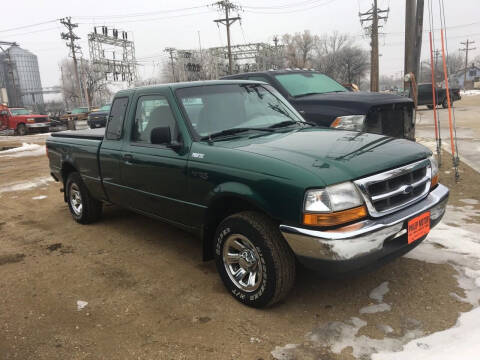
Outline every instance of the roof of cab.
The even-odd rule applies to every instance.
[[[265,83],[260,81],[246,80],[204,80],[202,81],[194,81],[186,82],[170,83],[137,87],[127,89],[118,91],[116,95],[127,95],[133,92],[138,91],[144,91],[148,92],[150,90],[154,91],[160,89],[170,88],[174,90],[185,88],[216,85],[237,84],[247,84],[258,83],[260,84]]]

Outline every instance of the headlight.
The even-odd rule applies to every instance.
[[[432,175],[431,173],[431,188],[435,187],[438,184],[439,180],[439,171],[438,164],[433,155],[429,157]]]
[[[303,220],[304,224],[310,226],[334,226],[350,222],[367,217],[367,210],[360,195],[352,182],[346,182],[337,185],[329,186],[324,189],[312,190],[307,191],[305,197]]]
[[[330,127],[334,128],[341,129],[356,131],[363,131],[364,127],[364,124],[366,116],[364,115],[347,115],[349,116],[345,116],[337,117],[330,126]]]
[[[304,210],[308,212],[312,212],[327,213],[340,211],[363,205],[363,201],[353,183],[349,182],[345,182],[335,185],[329,186],[324,189],[312,190],[307,190],[305,198],[305,205]]]

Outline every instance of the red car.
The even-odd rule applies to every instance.
[[[49,132],[50,122],[48,115],[42,115],[32,114],[27,109],[21,108],[9,108],[3,105],[0,105],[0,130],[9,130],[13,131],[18,135],[25,135],[30,132],[38,131],[43,132]]]

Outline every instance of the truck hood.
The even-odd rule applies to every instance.
[[[399,139],[374,134],[317,128],[306,129],[245,138],[240,138],[216,142],[215,145],[272,158],[289,163],[294,166],[302,168],[318,176],[327,185],[352,180],[398,167],[408,163],[423,159],[431,155],[431,151],[425,147],[409,140]]]
[[[19,119],[36,118],[48,118],[48,115],[31,114],[29,115],[13,115],[11,116]]]
[[[396,95],[380,93],[360,92],[340,92],[338,93],[334,93],[314,94],[296,98],[292,102],[299,105],[327,105],[331,107],[337,107],[343,109],[344,111],[348,109],[351,114],[356,113],[366,114],[371,107],[375,106],[391,104],[411,104],[413,107],[413,101],[408,98]]]

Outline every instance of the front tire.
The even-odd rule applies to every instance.
[[[82,224],[88,224],[96,221],[101,218],[102,210],[102,203],[91,196],[83,182],[78,172],[71,172],[69,175],[65,184],[66,197],[70,212],[74,220]]]
[[[25,136],[27,133],[27,128],[25,124],[19,124],[17,127],[16,131],[17,135],[21,136]]]
[[[285,298],[293,286],[295,278],[295,257],[280,233],[278,227],[266,216],[258,212],[246,211],[228,217],[218,226],[215,238],[215,256],[217,269],[225,286],[237,300],[249,306],[258,308],[272,305]]]

